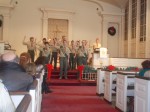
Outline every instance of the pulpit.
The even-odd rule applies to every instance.
[[[107,48],[102,48],[102,47],[98,49],[94,49],[94,51],[92,57],[92,67],[96,68],[95,69],[99,68],[103,66],[107,66],[109,63],[109,58],[108,60],[109,57],[107,53]]]
[[[15,52],[17,50],[11,49],[11,48],[10,44],[6,44],[5,42],[0,42],[0,55],[1,55],[8,52]]]

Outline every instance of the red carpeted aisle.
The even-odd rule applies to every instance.
[[[51,86],[51,91],[52,89],[53,93],[47,94],[43,94],[42,108],[42,112],[119,112],[109,104],[103,100],[103,99],[96,95],[96,87],[94,86]]]

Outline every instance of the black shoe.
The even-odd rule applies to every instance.
[[[116,87],[113,89],[112,90],[116,92]]]
[[[44,92],[46,93],[45,94],[54,92],[52,90],[48,90]]]
[[[66,76],[65,79],[68,79]]]

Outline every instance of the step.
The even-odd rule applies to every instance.
[[[78,71],[76,70],[70,71],[70,70],[66,73],[69,74],[73,74],[71,75],[75,74],[78,74]],[[52,74],[53,75],[55,75],[56,73],[56,75],[60,73],[60,71],[58,70],[54,71],[53,69]]]
[[[77,75],[67,75],[68,77],[68,79],[77,79]],[[59,77],[59,75],[53,75],[52,74],[51,79],[58,79]]]
[[[48,83],[47,81],[48,85],[53,86],[96,86],[96,81],[90,81],[84,80],[70,79],[51,79]]]
[[[76,70],[72,71],[68,71],[67,73],[68,79],[77,79],[78,77],[78,71]],[[51,79],[58,79],[59,77],[60,71],[59,70],[55,71],[53,70],[52,72]],[[63,76],[64,76],[64,75],[63,74]]]

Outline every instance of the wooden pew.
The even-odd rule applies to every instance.
[[[38,85],[38,81],[36,80],[34,80],[32,85],[30,87],[29,93],[30,93],[32,100],[32,112],[37,112],[38,111],[37,107],[38,109],[38,92],[39,90]]]
[[[38,82],[38,86],[39,90],[38,88],[37,98],[38,102],[37,100],[37,112],[41,112],[41,108],[42,96],[42,85],[44,72],[44,68],[43,70],[36,74],[36,79]]]
[[[112,95],[116,95],[116,89],[115,91],[116,87],[116,83],[117,73],[118,71],[111,71],[107,70],[105,71],[104,80],[104,99],[111,103],[112,103]],[[121,72],[120,69],[123,70],[124,70],[128,67],[120,67],[122,66],[118,67],[119,71],[119,72]],[[128,72],[126,71],[121,71],[124,72]]]
[[[35,79],[30,87],[28,95],[29,93],[31,97],[31,105],[32,105],[29,111],[30,112],[38,112],[38,107],[39,109],[38,105],[39,107],[39,89],[38,80]],[[13,99],[16,106],[18,106],[21,100],[23,99],[24,95],[18,95],[14,97],[12,94],[12,99]],[[23,93],[25,92],[20,92]]]
[[[28,92],[10,92],[10,95],[13,102],[16,108],[16,111],[14,112],[32,112],[32,107],[31,94],[30,96]]]
[[[124,68],[131,67],[135,67],[142,68],[141,65],[141,63],[145,60],[147,59],[135,58],[108,58],[108,63],[102,64],[102,67],[99,63],[99,67],[100,67],[102,68],[98,68],[97,71],[97,80],[96,93],[99,95],[103,95],[104,93],[104,81],[103,83],[104,75],[104,71],[101,69],[105,67],[105,66],[112,65],[116,67],[120,67]],[[100,63],[99,61],[96,62]]]
[[[98,68],[97,71],[97,81],[96,90],[96,94],[100,95],[100,96],[104,95],[104,75],[105,71],[102,71],[101,68]]]
[[[96,85],[96,94],[103,96],[104,95],[104,82],[106,82],[104,80],[106,70],[103,70],[103,68],[99,68],[97,69],[97,85]],[[109,88],[110,90],[106,90],[106,88],[105,89],[106,91],[110,91],[111,89],[115,89],[112,86],[111,89]],[[128,67],[120,67],[120,68],[124,69]],[[113,71],[113,73],[115,75],[115,73],[117,73],[117,71]],[[110,84],[112,85],[111,83]],[[110,71],[111,72],[111,71]],[[110,73],[111,74],[111,73]],[[110,78],[111,78],[111,77]],[[110,81],[110,80],[109,80]]]
[[[125,72],[117,72],[117,81],[116,96],[116,107],[120,109],[121,111],[126,112],[127,112],[127,96],[134,96],[134,88],[130,89],[128,89],[128,86],[130,86],[134,87],[135,75],[138,73],[136,72],[127,72],[123,71]]]
[[[116,81],[115,80],[117,76],[117,71],[105,71],[104,80],[105,80],[104,83],[104,99],[111,103],[112,101],[112,95],[116,93],[116,92],[112,90],[115,89],[116,85]]]
[[[136,76],[135,81],[135,88],[134,103],[134,112],[150,112],[150,78],[148,77],[144,77]]]
[[[18,92],[17,95],[13,95],[14,93],[16,94],[16,92],[11,92],[11,96],[14,102],[16,107],[20,104],[20,102],[24,97],[26,94],[29,94],[31,98],[31,101],[30,108],[27,110],[27,112],[39,112],[41,111],[41,108],[42,94],[41,92],[43,79],[44,70],[42,70],[36,77],[36,78],[33,82],[29,89],[29,92]],[[21,112],[20,110],[15,112]],[[22,112],[26,112],[26,111],[23,111]],[[27,97],[29,97],[28,95]]]

